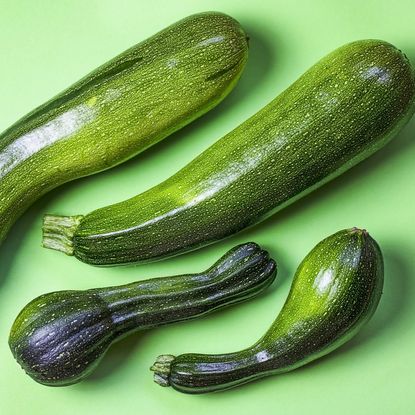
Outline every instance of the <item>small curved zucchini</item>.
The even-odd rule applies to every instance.
[[[194,249],[228,236],[259,221],[340,174],[373,153],[391,139],[408,120],[414,109],[415,85],[414,72],[404,54],[389,43],[376,40],[362,40],[341,47],[322,59],[285,91],[260,111],[216,143],[168,180],[129,200],[94,211],[86,216],[66,217],[46,216],[44,224],[44,246],[72,254],[82,261],[96,265],[109,265],[157,259]]]
[[[93,72],[50,101],[31,112],[0,135],[0,241],[4,238],[9,228],[25,209],[44,193],[68,181],[109,168],[126,160],[166,137],[217,105],[234,87],[245,65],[248,47],[246,36],[241,27],[233,18],[221,13],[211,12],[189,16],[126,51]]]
[[[80,291],[61,291],[45,294],[33,300],[20,312],[11,329],[9,340],[9,346],[15,358],[30,377],[40,383],[52,386],[63,386],[79,382],[92,372],[112,342],[133,331],[151,328],[174,322],[198,317],[228,305],[249,299],[261,292],[273,282],[276,272],[276,263],[256,243],[246,243],[232,249],[205,272],[195,274],[151,279],[126,285]]]
[[[354,228],[341,231],[320,242],[306,257],[297,269],[289,295],[279,315],[265,335],[250,348],[234,353],[214,355],[186,354],[176,357],[169,355],[161,355],[151,369],[155,372],[155,381],[163,386],[170,386],[179,391],[187,393],[204,393],[229,388],[269,375],[287,372],[306,364],[334,350],[354,336],[371,317],[377,306],[381,296],[383,284],[383,258],[379,247],[366,231]]]

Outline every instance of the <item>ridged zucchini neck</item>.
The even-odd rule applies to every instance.
[[[120,286],[92,289],[81,291],[59,291],[42,295],[25,306],[16,319],[10,331],[9,344],[13,355],[28,375],[38,382],[49,386],[63,386],[79,382],[92,372],[111,344],[122,336],[137,330],[147,329],[175,322],[199,317],[229,305],[249,299],[265,290],[274,280],[276,273],[276,263],[256,243],[246,243],[232,249],[207,270],[200,273],[151,279]]]
[[[60,245],[61,234],[67,232],[65,226],[50,228],[51,216],[46,216],[44,245],[70,254],[87,263],[97,265],[111,265],[160,259],[194,249],[229,236],[269,216],[347,170],[373,153],[394,137],[412,115],[415,108],[415,82],[413,69],[404,54],[389,43],[378,40],[361,40],[340,47],[319,61],[287,89],[256,114],[221,139],[178,172],[160,184],[128,200],[96,210],[84,216],[70,232],[71,236]]]
[[[203,393],[227,389],[268,375],[279,374],[295,369],[331,352],[353,337],[372,316],[377,307],[382,293],[383,281],[383,259],[379,246],[366,231],[355,228],[341,231],[323,240],[308,254],[297,269],[288,297],[280,313],[265,335],[251,347],[238,352],[214,355],[205,354],[163,355],[159,357],[151,368],[154,372],[154,380],[162,386],[171,386],[178,391],[188,393]]]
[[[8,230],[25,209],[43,194],[66,182],[110,168],[128,159],[163,139],[217,105],[234,87],[241,74],[247,59],[248,44],[246,35],[237,21],[223,13],[209,12],[190,16],[168,27],[146,40],[129,49],[97,69],[52,99],[25,116],[0,135],[0,241],[5,237]]]

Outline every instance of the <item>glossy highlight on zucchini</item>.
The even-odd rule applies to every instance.
[[[129,200],[96,210],[84,216],[66,217],[51,215],[44,217],[44,247],[60,250],[87,263],[95,265],[111,265],[159,259],[197,248],[229,236],[265,218],[342,173],[376,151],[392,138],[410,118],[414,110],[415,85],[414,72],[405,55],[389,43],[378,40],[361,40],[342,46],[319,61],[286,90],[260,111],[209,148],[177,173],[162,183]]]
[[[265,376],[283,373],[300,367],[331,352],[353,337],[371,317],[376,309],[382,293],[384,272],[382,255],[378,245],[365,230],[355,228],[341,231],[323,240],[308,254],[297,269],[288,297],[278,317],[263,337],[251,347],[235,353],[213,355],[195,354],[186,354],[175,357],[171,355],[161,355],[151,369],[155,372],[154,380],[162,386],[171,386],[178,391],[186,393],[205,393],[230,388]]]
[[[240,76],[246,62],[248,48],[246,35],[237,21],[223,13],[209,12],[190,16],[172,25],[114,58],[51,100],[27,115],[0,135],[0,241],[5,237],[8,230],[26,208],[42,195],[65,182],[115,166],[158,142],[214,107],[232,90]]]
[[[9,346],[15,358],[28,375],[38,382],[50,386],[65,386],[81,381],[93,371],[111,344],[118,339],[134,331],[152,328],[175,322],[199,317],[229,305],[249,299],[265,290],[275,280],[276,264],[263,249],[253,242],[240,245],[232,249],[207,270],[200,273],[151,279],[120,286],[92,289],[81,291],[57,291],[40,296],[25,306],[16,319],[10,331]]]

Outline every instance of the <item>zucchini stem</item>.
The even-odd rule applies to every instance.
[[[161,355],[157,357],[156,362],[149,369],[154,372],[154,381],[161,386],[166,387],[170,386],[170,381],[169,381],[171,370],[171,363],[176,357],[172,355]]]
[[[42,245],[43,247],[55,250],[60,251],[68,255],[73,255],[74,252],[73,241],[74,234],[84,215],[70,216],[62,216],[46,214],[43,221],[43,230]]]

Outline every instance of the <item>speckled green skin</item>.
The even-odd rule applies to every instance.
[[[376,308],[381,296],[383,284],[383,260],[379,246],[365,231],[351,229],[341,231],[320,242],[306,257],[297,269],[289,295],[279,315],[265,335],[250,348],[234,353],[214,355],[186,354],[176,357],[169,355],[160,356],[152,368],[155,372],[155,380],[164,387],[170,385],[176,390],[187,393],[204,393],[229,388],[269,375],[286,372],[304,365],[332,351],[350,339],[370,319]]]
[[[79,382],[92,372],[112,342],[133,331],[151,328],[170,323],[202,316],[225,306],[246,300],[260,293],[272,283],[276,274],[276,263],[256,243],[247,243],[233,248],[204,273],[152,279],[121,286],[79,291],[61,291],[42,295],[28,304],[17,317],[11,329],[9,343],[13,355],[28,375],[38,382],[49,386],[63,386]]]
[[[413,70],[405,56],[392,45],[379,40],[362,40],[341,47],[322,59],[285,91],[259,112],[221,139],[180,171],[161,184],[129,200],[97,210],[85,216],[75,230],[72,243],[57,248],[73,254],[82,261],[97,265],[107,265],[157,259],[199,247],[228,236],[266,217],[348,169],[380,148],[407,122],[414,110],[415,83]],[[53,228],[50,233],[46,223],[47,239],[60,238],[60,231]]]
[[[236,84],[247,59],[247,38],[240,25],[232,17],[219,13],[212,12],[193,15],[180,21],[130,49],[104,65],[50,101],[36,109],[0,135],[0,242],[20,214],[41,195],[65,182],[106,169],[120,163],[151,146],[209,110],[220,102]]]

